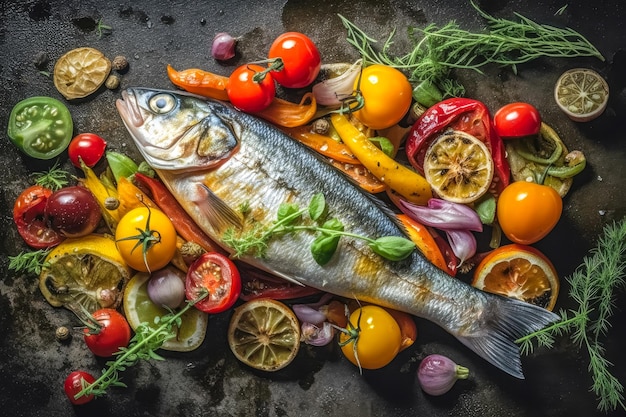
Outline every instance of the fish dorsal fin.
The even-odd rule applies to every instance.
[[[199,194],[203,197],[195,201],[201,211],[205,214],[211,225],[215,229],[217,233],[222,234],[228,229],[233,227],[240,231],[243,226],[243,219],[240,213],[231,207],[216,195],[204,184],[199,184],[198,187]]]

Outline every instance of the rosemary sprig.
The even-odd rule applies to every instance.
[[[154,321],[161,326],[155,329],[147,323],[141,323],[135,330],[135,334],[127,347],[120,348],[114,361],[108,361],[102,375],[92,383],[83,382],[83,389],[75,395],[75,399],[92,394],[96,397],[104,395],[109,387],[127,387],[120,379],[119,373],[134,365],[140,360],[165,360],[155,352],[161,348],[164,342],[174,337],[173,326],[180,326],[182,322],[181,316],[200,301],[208,296],[208,291],[204,290],[196,300],[188,301],[186,305],[176,313],[172,313],[159,317]]]
[[[45,259],[51,250],[47,249],[40,249],[35,251],[23,252],[15,256],[9,256],[9,264],[8,268],[18,273],[25,273],[31,275],[39,275],[42,269],[45,265]]]
[[[541,57],[572,57],[589,56],[604,60],[603,56],[584,36],[572,29],[539,24],[515,12],[518,21],[493,17],[479,8],[472,0],[473,7],[487,23],[488,32],[472,32],[461,28],[453,21],[441,26],[431,24],[422,29],[414,27],[408,28],[408,34],[415,47],[403,56],[392,56],[389,51],[393,43],[394,29],[379,51],[373,47],[376,41],[343,16],[339,16],[347,30],[347,41],[357,49],[365,61],[388,65],[408,72],[410,81],[415,83],[425,81],[435,84],[442,90],[445,96],[454,96],[464,91],[461,85],[449,76],[453,69],[468,69],[482,73],[481,68],[488,64],[494,64],[511,67],[515,74],[517,70],[517,65]]]
[[[50,169],[46,171],[38,172],[34,173],[35,179],[35,184],[55,191],[63,187],[68,184],[69,173],[61,169],[57,161]]]
[[[303,209],[293,204],[283,203],[279,208],[276,221],[268,226],[257,225],[241,235],[232,227],[225,231],[223,241],[235,250],[234,257],[240,257],[246,254],[251,254],[257,257],[264,257],[268,243],[274,236],[304,231],[311,231],[319,234],[311,244],[311,252],[314,259],[319,265],[324,265],[330,261],[338,246],[339,239],[343,236],[347,236],[367,241],[370,248],[379,255],[390,260],[402,260],[409,256],[415,248],[415,244],[411,241],[398,236],[385,236],[375,239],[343,231],[344,227],[340,220],[333,218],[326,220],[327,208],[323,194],[319,193],[314,195],[308,207]],[[307,224],[301,224],[305,213],[309,215],[311,223]]]
[[[610,327],[609,319],[612,315],[616,297],[614,292],[619,287],[623,287],[626,283],[626,217],[619,222],[614,222],[605,226],[597,244],[584,259],[582,263],[567,280],[570,285],[569,295],[578,305],[577,310],[561,311],[561,320],[539,331],[530,334],[516,341],[520,346],[522,353],[532,352],[535,341],[539,347],[552,347],[557,336],[568,334],[574,343],[587,350],[589,357],[589,368],[593,381],[591,389],[598,397],[598,409],[602,411],[614,410],[620,407],[626,411],[623,394],[624,386],[608,371],[612,364],[603,357],[604,349],[601,340],[607,334]]]

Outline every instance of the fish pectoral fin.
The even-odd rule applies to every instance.
[[[194,201],[205,215],[212,227],[219,233],[223,233],[228,229],[233,227],[240,231],[243,226],[243,218],[241,214],[226,203],[215,194],[204,184],[199,184],[198,189],[199,193],[203,198]]]

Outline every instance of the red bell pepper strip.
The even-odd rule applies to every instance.
[[[490,151],[494,162],[494,178],[490,190],[497,196],[510,183],[510,168],[506,158],[504,145],[502,140],[494,129],[491,116],[487,108],[481,101],[465,98],[450,98],[437,103],[420,116],[411,129],[406,141],[406,153],[409,161],[414,168],[423,174],[423,163],[425,154],[430,144],[441,134],[448,129],[464,131],[482,141]]]
[[[172,222],[178,234],[187,241],[195,242],[208,251],[215,251],[222,252],[218,245],[206,235],[187,213],[160,180],[145,175],[138,172],[134,174],[134,180],[139,188],[149,193],[159,209],[165,213]]]

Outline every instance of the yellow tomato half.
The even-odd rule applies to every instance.
[[[364,106],[353,114],[357,119],[369,128],[377,130],[388,128],[399,122],[409,110],[412,100],[412,88],[406,76],[397,69],[379,64],[374,64],[363,69],[361,76],[355,83],[355,90],[360,90],[364,100]]]

